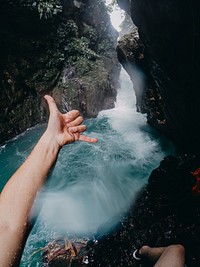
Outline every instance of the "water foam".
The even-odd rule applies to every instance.
[[[136,193],[145,183],[151,170],[155,167],[165,154],[160,147],[159,140],[149,134],[150,130],[149,126],[146,126],[146,120],[145,116],[136,112],[135,103],[135,96],[131,81],[123,69],[121,75],[121,88],[119,88],[117,101],[114,109],[101,111],[97,119],[87,120],[88,128],[94,130],[88,134],[99,138],[99,142],[95,144],[78,143],[65,147],[59,156],[58,161],[48,188],[52,193],[43,193],[42,197],[43,207],[40,219],[48,222],[56,228],[64,232],[77,234],[84,233],[90,234],[94,232],[103,224],[115,217],[117,221],[121,214],[127,210],[134,199]],[[141,129],[147,127],[146,132]]]
[[[42,206],[40,214],[33,230],[28,239],[20,266],[41,266],[41,258],[40,254],[35,254],[30,259],[30,255],[41,247],[45,246],[46,242],[51,239],[64,233],[78,235],[82,234],[91,236],[103,225],[102,231],[107,231],[117,223],[121,215],[128,210],[129,206],[133,203],[136,194],[146,182],[151,170],[157,166],[159,162],[166,154],[171,153],[171,149],[168,149],[169,142],[165,140],[165,152],[160,145],[164,139],[147,125],[145,116],[136,112],[135,103],[135,96],[131,82],[126,73],[122,69],[121,76],[121,88],[118,89],[118,94],[115,108],[110,110],[102,111],[97,118],[88,120],[86,122],[88,129],[87,134],[99,138],[98,144],[90,144],[79,142],[66,146],[62,150],[59,156],[54,170],[48,182],[47,188],[43,189],[41,193],[36,206],[38,209]],[[4,172],[10,177],[10,172],[20,165],[22,160],[26,157],[34,143],[38,138],[38,130],[41,134],[44,128],[29,130],[23,135],[12,141],[0,150],[0,161],[3,157],[4,167]],[[10,162],[15,162],[16,166],[12,167]]]

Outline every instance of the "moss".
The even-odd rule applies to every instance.
[[[98,39],[98,34],[95,28],[84,23],[84,27],[83,36],[87,38],[89,41],[88,43],[89,47],[95,49],[95,44],[97,43]]]
[[[75,62],[74,62],[73,66],[75,66],[77,70],[77,76],[83,76],[91,71],[95,64],[91,61],[87,59],[83,58],[81,58],[81,59]]]
[[[79,38],[72,38],[68,39],[68,41],[65,47],[65,57],[67,58],[67,62],[70,63],[74,63],[72,62],[78,61],[82,58],[85,58],[89,60],[94,60],[99,57],[94,51],[89,48],[89,42],[87,38],[86,37],[83,37]]]
[[[110,50],[113,50],[113,46],[110,42],[109,40],[105,39],[106,40],[101,40],[103,41],[99,43],[98,46],[98,52],[99,54],[103,54],[106,55],[110,53]]]

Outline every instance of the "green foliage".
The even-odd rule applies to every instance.
[[[74,21],[72,20],[68,20],[64,23],[61,23],[57,29],[57,34],[59,38],[59,42],[66,43],[66,39],[72,37],[78,37],[78,27]]]
[[[24,7],[26,7],[30,9],[35,9],[38,11],[40,18],[46,18],[44,19],[50,18],[56,15],[60,12],[62,11],[62,5],[60,0],[47,0],[49,1],[41,0],[19,0],[19,4]]]
[[[73,65],[76,67],[77,73],[78,76],[82,76],[86,74],[91,71],[94,67],[95,63],[94,62],[87,59],[81,58],[77,61],[75,61]]]
[[[90,40],[89,46],[91,47],[91,46],[95,45],[98,39],[98,34],[96,30],[91,26],[87,26],[87,29],[85,30],[84,37],[85,37],[89,40]]]
[[[64,53],[63,53],[60,51],[55,51],[49,50],[47,54],[46,61],[46,68],[49,69],[47,68],[52,68],[57,67],[57,68],[61,67],[65,60],[65,58]]]
[[[110,41],[109,39],[104,39],[106,40],[102,40],[98,45],[98,54],[99,54],[103,55],[102,54],[106,55],[108,52],[108,55],[111,49],[113,50],[113,46]]]
[[[87,59],[90,60],[95,60],[99,57],[94,51],[89,48],[89,41],[86,37],[83,37],[79,38],[72,38],[68,39],[68,41],[65,47],[65,52],[69,62],[71,63],[78,60],[82,57]]]

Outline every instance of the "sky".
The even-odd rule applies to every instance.
[[[120,25],[122,22],[124,18],[124,12],[117,6],[116,6],[113,11],[112,11],[110,15],[111,21],[114,27],[114,28],[118,31],[122,30],[120,29]],[[106,0],[106,5],[109,5],[112,1],[113,0]]]

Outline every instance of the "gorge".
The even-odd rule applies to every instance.
[[[185,246],[187,254],[186,260],[187,266],[199,266],[200,260],[199,224],[200,220],[199,197],[192,195],[192,188],[196,183],[193,173],[200,165],[199,149],[200,143],[199,138],[200,128],[198,124],[199,115],[198,108],[199,90],[198,86],[199,60],[199,16],[200,4],[196,1],[166,0],[162,1],[132,0],[117,0],[118,4],[130,15],[136,26],[132,32],[124,35],[117,43],[117,33],[112,27],[103,1],[63,1],[62,13],[57,0],[51,15],[35,1],[36,6],[21,6],[22,1],[6,1],[3,6],[0,34],[1,35],[0,48],[1,57],[0,70],[2,100],[0,104],[1,117],[0,122],[0,142],[2,143],[34,125],[45,121],[47,114],[42,98],[44,94],[49,93],[54,97],[60,108],[64,112],[73,108],[78,108],[86,118],[97,117],[97,122],[94,118],[87,121],[89,133],[106,133],[106,139],[101,142],[111,144],[109,152],[107,147],[97,147],[94,153],[89,146],[85,149],[103,158],[103,165],[97,170],[100,177],[98,187],[93,180],[92,196],[97,195],[97,199],[89,199],[85,206],[91,207],[92,201],[101,207],[97,213],[105,226],[96,225],[95,236],[85,240],[86,246],[85,253],[90,263],[81,263],[81,266],[138,266],[131,255],[134,249],[144,244],[155,246],[165,246],[179,242]],[[120,93],[118,80],[120,69],[117,58],[133,81],[136,98],[128,91],[129,101],[137,107],[137,111],[146,114],[148,123],[173,141],[177,152],[167,150],[170,142],[144,122],[146,116],[135,112],[126,101],[124,110],[117,114]],[[43,253],[44,266],[55,266],[58,261],[48,265],[49,248],[47,242],[51,240],[44,235],[46,243],[39,240],[36,247],[31,242],[38,238],[37,231],[33,231],[22,261],[22,266],[38,265],[38,254],[35,262],[28,262],[29,255],[41,247],[46,248],[42,254],[40,250],[40,261]],[[19,157],[18,165],[25,159],[35,140],[31,139],[22,139],[22,146],[14,146],[15,151],[14,156]],[[85,199],[91,184],[87,183],[88,188],[83,187],[80,180],[81,186],[75,190],[77,199],[72,202],[73,212],[77,207],[79,188],[85,192]],[[110,159],[116,171],[125,179],[116,181],[108,163]],[[8,142],[0,149],[0,157],[6,158],[6,149],[13,144]],[[9,155],[7,178],[1,178],[2,188],[11,173],[17,166],[9,167]],[[77,212],[80,217],[83,213],[92,220],[87,209],[83,208]],[[104,218],[108,218],[116,228],[110,230]],[[58,163],[58,168],[65,164],[66,155],[63,151],[63,158]],[[101,208],[102,202],[107,208],[108,213],[104,213]],[[138,72],[142,77],[143,83],[137,83]],[[116,198],[115,209],[107,204],[112,202]],[[103,180],[107,173],[111,176],[109,181]],[[88,161],[86,165],[93,170],[92,163]],[[56,249],[63,246],[63,241],[57,244]],[[129,175],[137,178],[133,181],[128,179]],[[71,266],[79,266],[80,262],[74,262]],[[124,129],[122,121],[130,127]],[[43,129],[35,127],[37,133]],[[74,222],[68,222],[68,229]],[[75,157],[72,150],[70,156]],[[117,218],[113,224],[113,216]],[[61,174],[66,171],[61,169]],[[23,152],[23,141],[25,148]],[[161,160],[160,166],[156,168]],[[35,249],[30,252],[31,247]],[[130,113],[126,113],[128,108]]]

